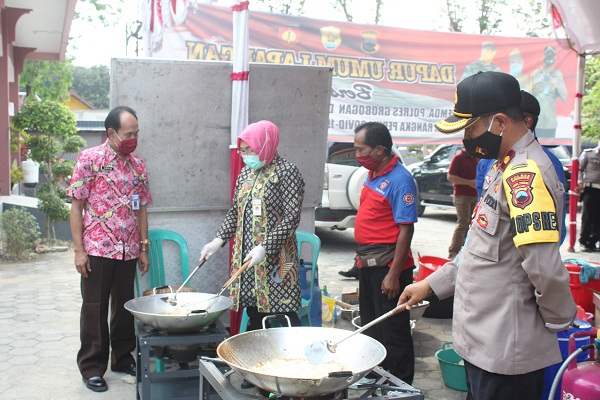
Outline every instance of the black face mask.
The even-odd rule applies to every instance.
[[[468,154],[474,157],[482,159],[497,159],[501,147],[502,137],[494,134],[490,131],[493,120],[493,118],[488,130],[478,137],[473,139],[463,139],[463,144]]]

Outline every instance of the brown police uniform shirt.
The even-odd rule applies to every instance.
[[[518,375],[544,368],[562,360],[555,332],[569,326],[576,313],[576,306],[569,290],[569,276],[559,253],[559,243],[563,205],[563,188],[549,159],[530,131],[515,144],[501,165],[497,162],[488,174],[482,199],[475,212],[464,247],[458,257],[426,279],[440,299],[455,295],[453,324],[454,346],[458,354],[471,363],[489,372],[507,375]],[[545,326],[550,323],[554,330]]]

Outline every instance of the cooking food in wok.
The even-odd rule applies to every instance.
[[[381,343],[363,334],[357,334],[339,344],[337,350],[327,362],[317,366],[310,364],[306,357],[304,348],[308,344],[318,340],[328,339],[338,341],[348,336],[351,332],[339,329],[312,327],[284,327],[250,331],[228,338],[217,347],[218,356],[248,381],[263,389],[288,396],[317,396],[333,393],[345,388],[363,377],[385,359],[386,351]]]
[[[196,331],[214,322],[228,309],[233,305],[233,301],[229,297],[221,296],[214,302],[215,295],[210,293],[188,292],[180,292],[177,297],[178,303],[175,307],[162,300],[165,296],[161,294],[140,297],[132,299],[125,303],[125,308],[143,323],[167,332],[178,333]],[[194,310],[202,310],[202,312],[194,312]]]

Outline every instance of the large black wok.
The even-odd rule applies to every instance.
[[[216,320],[228,309],[233,305],[233,301],[229,298],[224,296],[220,296],[215,300],[215,295],[210,293],[188,292],[180,292],[177,297],[177,306],[173,306],[163,300],[169,294],[161,294],[145,296],[132,299],[125,303],[125,308],[141,321],[146,324],[163,331],[177,333],[196,331],[210,324]],[[188,314],[188,311],[199,310],[204,310],[198,313],[193,312]]]
[[[363,334],[357,334],[339,344],[335,353],[331,354],[329,361],[317,366],[311,365],[306,358],[305,345],[316,341],[327,339],[337,342],[352,333],[346,330],[314,327],[285,327],[250,331],[228,338],[218,346],[217,353],[220,358],[248,381],[263,389],[287,396],[318,396],[337,392],[349,386],[366,375],[386,357],[386,350],[381,343]],[[268,370],[264,369],[268,365]]]

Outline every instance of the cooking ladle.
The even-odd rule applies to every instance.
[[[206,258],[205,258],[201,260],[192,272],[174,294],[173,296],[170,295],[166,297],[160,299],[164,301],[171,305],[176,306],[177,302],[176,298],[179,293],[181,290],[192,277],[200,268],[206,261]]]
[[[366,330],[380,322],[406,309],[406,303],[398,305],[393,309],[387,312],[374,320],[354,331],[349,335],[342,339],[336,342],[332,342],[331,340],[325,340],[312,342],[305,346],[305,354],[309,362],[314,365],[318,365],[323,363],[326,360],[328,353],[335,353],[336,349],[339,344],[353,336]]]
[[[222,287],[218,294],[208,299],[202,301],[202,303],[210,301],[209,305],[204,309],[193,310],[194,313],[201,313],[209,310],[227,288],[232,284],[234,280],[240,276],[249,265],[252,259],[251,257],[247,262],[242,265],[229,279]]]

